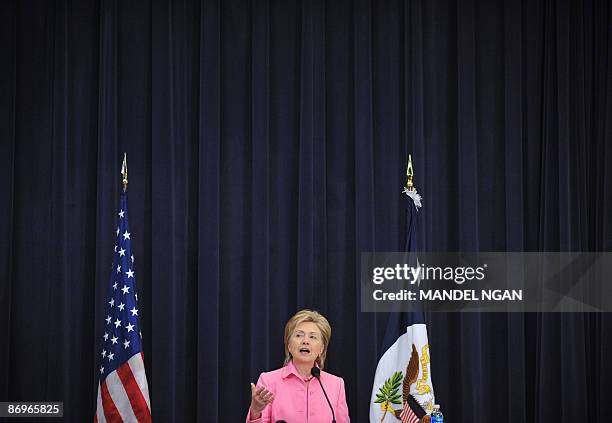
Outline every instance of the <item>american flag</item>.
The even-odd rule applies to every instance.
[[[98,357],[100,363],[98,370],[99,378],[96,412],[94,422],[151,422],[150,401],[143,359],[142,338],[138,322],[140,314],[136,289],[136,277],[128,221],[127,193],[123,192],[121,194],[113,262],[108,293],[106,299],[101,346]]]

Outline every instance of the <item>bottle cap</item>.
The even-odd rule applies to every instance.
[[[433,407],[433,409],[439,409],[440,407],[440,405],[438,404],[434,404]]]

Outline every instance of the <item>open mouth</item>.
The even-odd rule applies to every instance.
[[[303,347],[299,349],[300,354],[304,354],[305,355],[310,353],[310,349],[306,347]]]

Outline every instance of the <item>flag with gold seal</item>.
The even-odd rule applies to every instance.
[[[382,354],[377,365],[370,402],[370,422],[391,423],[400,421],[404,423],[429,423],[435,400],[430,365],[429,345],[425,320],[422,312],[399,312],[389,313],[387,326],[381,350]],[[418,210],[421,206],[421,198],[413,184],[413,173],[411,157],[409,157],[406,186],[403,191],[405,207],[405,246],[406,258],[413,266],[418,266],[417,251],[416,221]]]

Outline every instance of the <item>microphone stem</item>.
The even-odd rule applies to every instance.
[[[322,390],[330,408],[332,412],[332,423],[336,423],[334,411],[330,401],[324,388],[321,382],[320,377],[316,377],[316,378],[321,386]]]

